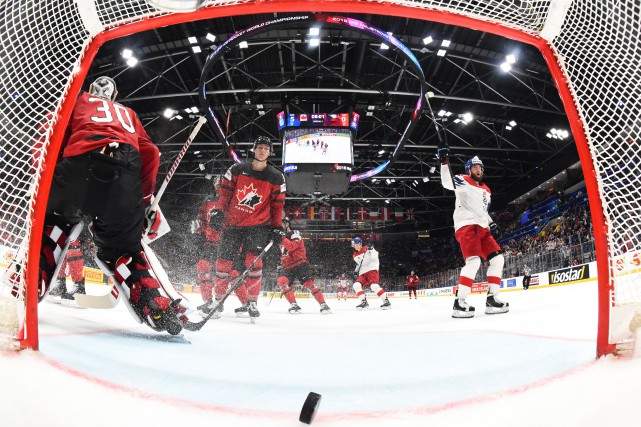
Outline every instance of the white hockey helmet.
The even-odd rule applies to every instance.
[[[299,231],[293,231],[291,238],[292,240],[296,239],[300,240],[302,239],[301,235]]]
[[[95,96],[112,101],[114,101],[118,92],[115,81],[111,78],[106,76],[100,76],[94,80],[94,81],[90,86],[88,92]]]

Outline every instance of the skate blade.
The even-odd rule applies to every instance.
[[[381,307],[383,311],[384,310],[390,310],[391,308],[391,306],[386,306],[388,307]]]
[[[458,311],[459,310],[452,312],[452,317],[455,318],[470,318],[474,317],[474,312],[466,312]]]
[[[241,318],[248,318],[250,317],[249,314],[245,313],[236,313],[236,317]]]
[[[360,307],[356,309],[359,311],[369,310],[369,307],[363,307],[365,308]]]
[[[487,307],[485,311],[485,314],[491,315],[492,314],[499,314],[506,313],[509,311],[509,307],[497,308],[491,307]]]
[[[65,307],[81,309],[86,309],[86,307],[81,306],[74,300],[61,300],[61,305],[65,306]]]
[[[256,318],[255,317],[251,317],[250,319],[250,323],[253,324],[257,323],[256,322]]]
[[[290,311],[289,314],[296,315],[298,315],[302,313],[299,311]]]
[[[322,315],[334,314],[332,312],[328,310],[328,311],[321,312]]]

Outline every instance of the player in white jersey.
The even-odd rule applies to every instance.
[[[481,264],[481,257],[490,262],[487,271],[487,280],[489,284],[488,295],[486,301],[486,314],[506,313],[509,309],[509,304],[498,299],[504,260],[501,249],[492,235],[491,231],[496,232],[498,228],[488,213],[491,200],[491,191],[483,182],[484,167],[482,161],[476,156],[466,162],[465,167],[466,175],[459,175],[453,176],[449,163],[449,148],[446,143],[441,143],[437,151],[441,164],[441,179],[443,187],[454,191],[456,197],[455,210],[453,215],[455,232],[455,236],[460,245],[465,262],[460,274],[457,296],[454,303],[452,317],[459,318],[468,318],[474,316],[475,308],[466,303],[465,299],[470,293],[477,272]]]
[[[363,288],[368,286],[384,303],[380,306],[384,310],[391,309],[391,305],[385,291],[379,284],[379,263],[378,252],[372,247],[364,246],[361,237],[354,237],[351,244],[355,251],[353,257],[356,264],[356,268],[354,272],[355,280],[353,284],[353,288],[361,304],[356,306],[357,310],[365,310],[369,309],[369,305],[366,299]]]

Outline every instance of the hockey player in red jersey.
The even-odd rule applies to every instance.
[[[234,257],[242,250],[245,256],[245,266],[250,266],[269,242],[280,237],[282,231],[282,216],[285,198],[285,177],[275,168],[266,163],[272,149],[271,141],[266,137],[260,136],[253,142],[253,161],[235,164],[224,175],[220,189],[219,206],[224,215],[223,230],[215,267],[216,271],[216,287],[227,288]],[[251,269],[245,283],[247,287],[248,299],[246,307],[251,318],[260,316],[256,303],[262,286],[262,259],[259,259]]]
[[[338,281],[337,290],[337,299],[339,302],[342,297],[345,302],[346,301],[347,293],[347,291],[348,279],[345,274],[343,274],[339,277]]]
[[[281,248],[281,265],[280,274],[277,281],[282,293],[290,304],[289,313],[294,314],[299,314],[301,309],[296,300],[295,295],[289,284],[297,279],[301,282],[303,286],[309,290],[314,298],[320,305],[320,310],[321,314],[331,314],[331,310],[327,304],[321,291],[315,284],[310,265],[307,259],[305,244],[299,232],[290,230],[291,225],[290,220],[286,218],[283,225],[286,234],[282,239]]]
[[[354,250],[353,258],[356,264],[356,268],[354,272],[355,280],[353,284],[353,288],[360,302],[356,307],[359,310],[366,310],[370,308],[365,295],[364,288],[369,286],[372,291],[384,302],[380,307],[384,310],[391,309],[391,304],[384,289],[379,285],[379,262],[378,253],[373,247],[369,248],[364,245],[360,237],[354,237],[351,244]]]
[[[406,277],[406,281],[405,281],[408,288],[409,296],[410,300],[412,296],[412,293],[414,293],[414,298],[417,299],[417,287],[420,280],[413,270],[412,270],[410,275]]]
[[[56,166],[46,213],[40,260],[40,297],[45,296],[58,264],[63,261],[62,257],[73,228],[79,225],[83,214],[93,218],[92,229],[98,260],[106,266],[126,291],[132,308],[145,323],[157,331],[166,330],[173,334],[179,333],[183,326],[175,314],[169,298],[160,294],[158,281],[150,274],[150,267],[142,248],[141,235],[144,228],[152,235],[160,222],[159,213],[153,215],[146,212],[154,191],[159,163],[159,150],[152,142],[134,111],[115,102],[117,92],[114,80],[103,76],[98,78],[77,98],[63,141],[62,158]]]
[[[74,296],[76,294],[85,294],[85,280],[83,272],[84,268],[84,255],[81,249],[81,245],[79,239],[71,242],[64,261],[57,278],[58,283],[56,288],[52,289],[49,293],[50,301],[57,303],[61,303],[68,306],[77,307]],[[70,276],[73,284],[69,285],[67,282],[67,276]]]
[[[199,313],[204,316],[210,313],[212,309],[216,304],[213,300],[213,279],[212,270],[220,243],[222,222],[224,214],[218,209],[218,193],[220,189],[221,178],[215,178],[214,187],[215,194],[207,199],[200,209],[196,223],[195,232],[200,238],[198,246],[203,256],[196,264],[199,289],[204,303],[198,307]],[[244,306],[247,301],[247,293],[245,285],[241,285],[234,292]],[[221,281],[215,292],[217,300],[221,300],[226,291],[226,284]],[[241,274],[237,270],[243,270],[242,266],[234,265],[230,273],[230,281]],[[219,318],[223,310],[223,305],[218,305],[217,312],[212,317]],[[237,314],[242,315],[241,310],[237,310]]]
[[[476,156],[468,160],[465,165],[466,175],[452,176],[449,164],[449,147],[444,143],[439,145],[437,153],[441,163],[441,179],[443,187],[455,191],[456,201],[453,217],[454,221],[455,236],[460,245],[465,262],[460,275],[457,296],[454,303],[452,317],[459,318],[469,318],[474,316],[475,308],[466,302],[466,298],[471,292],[471,288],[478,270],[481,264],[481,258],[486,259],[489,263],[487,270],[487,280],[489,284],[488,294],[486,300],[486,314],[506,313],[509,309],[509,304],[498,299],[504,260],[501,249],[491,234],[499,229],[487,212],[491,202],[491,191],[483,182],[484,166],[481,160]]]

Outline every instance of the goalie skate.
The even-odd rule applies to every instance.
[[[470,318],[474,316],[475,312],[475,308],[467,303],[464,298],[456,298],[454,303],[452,315],[453,318]]]
[[[499,300],[497,296],[492,294],[488,294],[486,301],[486,307],[485,314],[496,314],[505,313],[509,311],[509,303]]]

